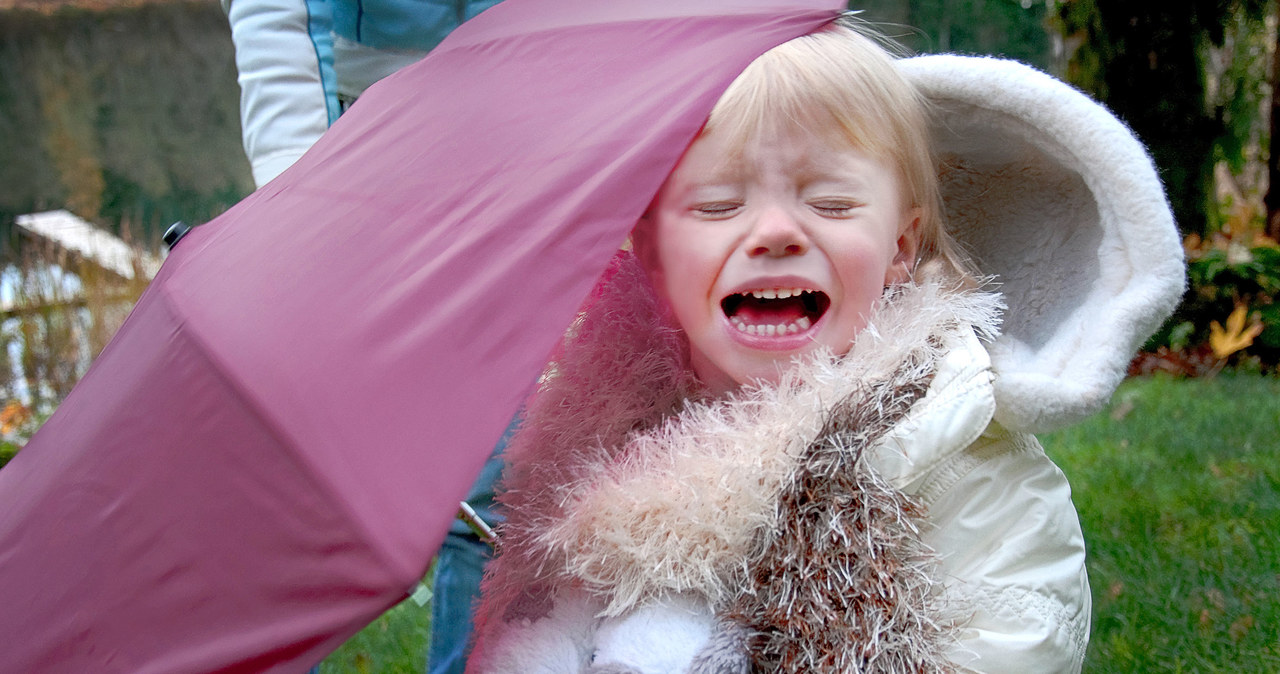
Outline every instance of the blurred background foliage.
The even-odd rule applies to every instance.
[[[134,241],[153,241],[171,221],[205,222],[252,191],[253,184],[239,140],[238,88],[228,25],[217,1],[194,0],[183,2],[159,2],[91,9],[70,4],[57,8],[0,10],[0,158],[0,227],[4,227],[4,241],[12,247],[11,224],[16,215],[62,208],[118,232],[131,228]]]
[[[850,3],[850,9],[861,11],[862,17],[881,27],[883,31],[916,53],[948,53],[991,54],[1019,60],[1047,71],[1056,72],[1054,38],[1048,21],[1053,4],[1040,0],[890,0],[856,0]]]

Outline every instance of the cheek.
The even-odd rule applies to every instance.
[[[668,289],[670,275],[667,270],[679,270],[682,262],[671,258],[669,249],[664,248],[662,244],[666,241],[658,223],[652,220],[642,220],[633,231],[632,238],[633,249],[658,297],[670,306],[670,299]]]
[[[868,273],[863,274],[855,281],[856,285],[849,293],[848,297],[857,313],[864,319],[873,308],[876,302],[882,295],[886,286],[884,272],[877,270],[869,270]]]
[[[678,317],[682,318],[686,308],[697,304],[697,299],[705,294],[705,286],[698,272],[698,261],[685,254],[678,254],[664,257],[662,270],[656,283],[660,285],[662,296],[671,307],[676,310]]]
[[[704,289],[696,286],[715,276],[715,264],[708,252],[712,247],[707,240],[688,228],[672,228],[680,231],[674,232],[658,230],[659,237],[656,242],[657,264],[671,292],[679,291],[683,294],[697,293]]]
[[[893,255],[882,246],[864,240],[860,245],[847,246],[838,259],[831,261],[838,267],[846,301],[851,301],[859,312],[864,311],[881,295],[885,287],[896,280],[898,274],[893,259]]]

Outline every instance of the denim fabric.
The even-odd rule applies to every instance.
[[[472,627],[472,608],[479,595],[479,586],[485,563],[490,559],[491,547],[473,536],[461,536],[450,533],[439,551],[433,587],[431,634],[428,656],[428,674],[462,674],[465,668]]]
[[[433,586],[431,633],[427,661],[427,674],[463,674],[472,630],[472,610],[478,598],[484,566],[491,557],[492,547],[478,538],[465,523],[456,519],[437,556]],[[503,465],[502,453],[519,425],[521,415],[517,414],[504,433],[466,497],[467,502],[485,522],[493,526],[503,519],[494,506],[495,488],[501,476]]]

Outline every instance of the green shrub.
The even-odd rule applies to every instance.
[[[8,441],[0,441],[0,468],[7,464],[16,454],[19,448],[16,444]]]
[[[1210,374],[1228,366],[1247,371],[1276,372],[1280,364],[1280,302],[1280,247],[1273,241],[1260,237],[1247,244],[1222,235],[1205,242],[1193,236],[1186,243],[1189,288],[1173,317],[1149,340],[1135,366],[1135,373],[1164,370],[1186,375]]]

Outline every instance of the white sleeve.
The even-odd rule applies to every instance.
[[[294,163],[325,131],[336,115],[336,101],[331,103],[332,82],[326,92],[326,74],[332,67],[321,60],[325,47],[313,40],[313,18],[305,0],[223,0],[231,27],[241,94],[241,118],[244,147],[252,168],[255,184],[262,186]]]
[[[1088,639],[1091,599],[1085,566],[1085,545],[1067,480],[1031,435],[1009,433],[994,425],[977,442],[934,472],[918,493],[929,511],[930,528],[923,537],[939,554],[943,582],[949,597],[968,620],[961,634],[961,649],[951,657],[965,672],[1080,672]]]

